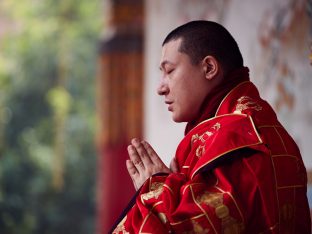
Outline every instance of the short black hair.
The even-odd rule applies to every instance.
[[[215,22],[202,20],[198,20],[196,21],[192,21],[178,27],[169,33],[163,42],[162,46],[171,41],[176,40],[181,38],[182,40],[179,51],[186,54],[190,57],[192,64],[197,64],[206,56],[210,55],[216,58],[226,73],[243,66],[243,59],[237,43],[230,33],[221,25]]]

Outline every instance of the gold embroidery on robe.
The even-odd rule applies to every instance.
[[[221,128],[221,124],[217,122],[212,128],[217,131],[218,130]]]
[[[147,193],[141,195],[141,199],[144,200],[148,200],[152,198],[158,199],[159,195],[163,192],[163,187],[164,183],[157,182],[153,182],[155,183],[152,183],[151,187],[151,191]]]
[[[197,157],[201,157],[205,152],[205,146],[203,145],[202,145],[198,146],[198,148],[196,150],[196,155]]]
[[[243,110],[249,109],[253,109],[257,111],[263,110],[261,109],[263,108],[250,97],[248,96],[242,96],[237,100],[236,109],[234,112],[235,113],[242,113]]]
[[[191,142],[192,144],[200,140],[201,143],[205,143],[206,140],[215,134],[215,132],[219,130],[221,128],[221,124],[219,123],[215,123],[210,129],[210,131],[207,131],[205,132],[201,135],[196,134],[192,136]],[[195,153],[197,157],[201,157],[205,152],[205,146],[204,144],[200,144],[197,148]]]
[[[191,220],[193,225],[193,230],[183,232],[183,234],[202,234],[209,233],[209,229],[204,229],[199,223],[194,220]]]
[[[167,223],[168,220],[167,219],[166,215],[163,213],[158,213],[158,216],[161,221],[163,224]]]
[[[127,234],[131,234],[125,230],[125,226],[124,225],[126,221],[127,217],[126,215],[118,225],[114,231],[113,234],[117,233],[115,234],[122,232],[120,233]]]
[[[193,229],[194,233],[199,234],[208,233],[209,231],[208,229],[204,229],[201,225],[194,220],[192,220],[193,225]]]
[[[210,129],[210,131],[207,131],[202,134],[203,135],[194,134],[191,139],[192,143],[197,142],[195,141],[199,140],[203,143],[217,131],[221,128],[221,125],[218,121],[217,123],[213,125]]]
[[[203,203],[207,205],[211,206],[215,208],[219,206],[223,205],[223,194],[221,193],[211,193],[206,191],[205,193],[200,196],[196,196],[198,197],[196,199],[198,203]]]
[[[223,193],[214,193],[208,192],[206,191],[205,193],[197,197],[196,199],[199,204],[205,204],[215,208],[215,210],[216,216],[222,220],[222,233],[227,234],[235,234],[242,233],[244,229],[244,227],[242,223],[240,223],[232,217],[230,215],[229,208],[224,204],[223,203]]]

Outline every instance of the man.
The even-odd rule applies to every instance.
[[[249,80],[249,69],[243,66],[243,60],[237,44],[227,30],[217,23],[208,21],[192,21],[173,30],[164,40],[160,68],[162,75],[158,90],[158,94],[163,96],[175,122],[187,122],[184,138],[178,147],[170,169],[164,164],[150,145],[145,141],[133,139],[128,149],[129,155],[126,165],[135,187],[138,191],[136,196],[112,233],[302,233],[310,233],[310,218],[306,192],[307,176],[297,145],[278,121],[274,112],[267,102],[261,99],[256,88]]]

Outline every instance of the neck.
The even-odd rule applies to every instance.
[[[249,80],[249,69],[246,67],[242,67],[231,72],[210,92],[208,94],[204,100],[197,116],[194,120],[187,123],[185,131],[185,135],[194,127],[201,122],[214,116],[218,107],[223,99],[234,87],[243,82]]]

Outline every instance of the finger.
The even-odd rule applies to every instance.
[[[175,157],[171,160],[170,164],[170,168],[172,172],[177,173],[179,171],[177,162]]]
[[[164,164],[160,158],[154,150],[150,145],[150,144],[145,141],[142,141],[142,143],[145,149],[151,160],[154,164]]]
[[[148,165],[152,163],[152,162],[149,155],[148,154],[148,153],[145,148],[143,143],[141,143],[145,141],[140,142],[139,140],[135,138],[131,142],[133,146],[134,146],[142,161],[143,161],[144,165]]]
[[[136,190],[138,189],[138,187],[135,181],[136,181],[136,178],[139,177],[139,174],[136,168],[131,160],[126,160],[126,166],[131,179],[133,183]]]
[[[137,174],[138,174],[138,172],[134,164],[131,160],[126,160],[126,166],[129,174],[131,178]]]
[[[133,145],[129,145],[128,148],[127,148],[130,160],[133,162],[134,166],[138,169],[143,166],[144,168],[144,164],[142,162],[141,158],[136,149]]]

